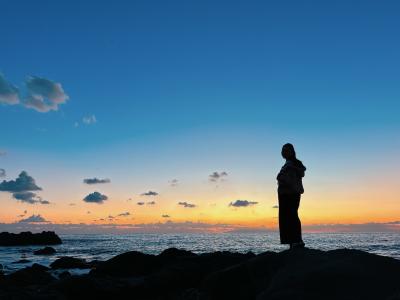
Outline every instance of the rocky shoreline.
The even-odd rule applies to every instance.
[[[29,232],[22,232],[17,234],[6,232],[0,232],[0,246],[15,246],[36,245],[57,245],[62,243],[62,241],[56,233],[52,231],[44,231],[40,233],[34,233],[27,231]]]
[[[60,257],[51,264],[50,268],[36,264],[7,275],[0,275],[0,299],[164,299],[198,300],[219,299],[337,299],[367,299],[400,300],[400,260],[376,255],[356,250],[341,249],[329,251],[324,251],[309,249],[301,249],[279,252],[266,252],[256,255],[250,252],[245,254],[228,252],[217,252],[197,254],[182,249],[170,248],[157,255],[152,255],[134,251],[123,253],[105,261],[87,261],[71,257]],[[72,275],[68,270],[76,268],[88,269],[88,275]]]

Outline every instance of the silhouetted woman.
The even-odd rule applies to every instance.
[[[298,214],[298,210],[300,202],[301,195],[304,191],[302,183],[302,178],[306,169],[302,162],[296,158],[295,150],[292,144],[288,143],[283,145],[281,153],[286,162],[277,176],[278,184],[279,217],[279,224],[281,244],[290,244],[290,249],[295,248],[304,248],[304,243],[302,239],[301,224]]]

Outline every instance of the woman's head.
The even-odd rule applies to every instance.
[[[289,143],[287,143],[283,145],[281,153],[283,158],[285,158],[287,160],[296,160],[296,153],[293,145]]]

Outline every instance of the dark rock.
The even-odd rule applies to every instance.
[[[84,269],[91,268],[91,265],[89,264],[83,259],[71,257],[61,257],[50,264],[51,269],[66,269],[75,268]]]
[[[193,252],[182,249],[172,248],[168,248],[160,253],[158,256],[159,257],[165,259],[171,259],[181,257],[193,257],[198,255],[194,253]]]
[[[44,231],[40,233],[22,232],[18,234],[4,232],[0,233],[0,246],[9,246],[30,245],[53,245],[62,243],[61,239],[54,232],[50,231]]]
[[[67,278],[71,276],[70,272],[66,271],[62,272],[58,275],[59,280],[60,279],[64,279]]]
[[[148,300],[152,299],[163,300],[177,299],[188,300],[240,299],[247,300],[300,300],[307,299],[347,300],[354,299],[377,300],[399,300],[400,290],[399,280],[400,276],[400,260],[369,254],[361,251],[344,249],[327,252],[309,249],[299,249],[277,253],[267,252],[257,255],[250,253],[245,254],[226,252],[219,252],[196,255],[188,251],[176,249],[168,249],[156,256],[135,252],[124,253],[104,262],[97,262],[97,268],[92,270],[90,274],[75,276],[66,272],[59,275],[60,280],[56,280],[47,272],[48,268],[38,265],[34,265],[9,275],[0,276],[0,299],[83,299],[135,299]],[[78,265],[90,266],[83,260],[68,258],[61,258],[52,264],[52,268],[74,268]]]
[[[56,253],[56,250],[52,247],[46,246],[48,247],[45,247],[41,249],[36,250],[34,251],[34,255],[51,255]]]
[[[25,259],[20,259],[20,260],[12,262],[12,264],[22,264],[29,263],[32,261]]]
[[[160,260],[156,256],[142,253],[135,251],[124,253],[116,256],[104,262],[99,264],[95,269],[91,271],[91,274],[104,274],[116,276],[139,276],[149,274],[161,266]]]
[[[46,271],[49,269],[39,264],[35,264],[30,267],[25,268],[5,276],[4,281],[9,285],[21,286],[36,285],[45,285],[52,282],[56,279]]]

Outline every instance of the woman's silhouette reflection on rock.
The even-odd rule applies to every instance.
[[[302,162],[296,158],[296,153],[292,144],[288,143],[283,145],[281,153],[286,162],[277,176],[278,186],[279,216],[279,220],[280,238],[281,244],[290,244],[290,249],[297,248],[304,248],[304,244],[302,237],[301,223],[298,214],[298,210],[301,196],[304,192],[302,181],[302,178],[306,169]]]

